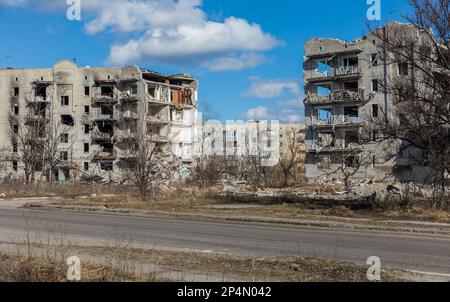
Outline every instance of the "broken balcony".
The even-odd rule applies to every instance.
[[[93,160],[100,161],[112,161],[116,159],[117,157],[117,152],[114,150],[112,150],[102,151],[101,150],[96,152],[93,155]]]
[[[337,103],[364,102],[364,89],[348,90],[350,89],[343,89],[341,90],[335,90],[328,95],[321,95],[310,93],[306,96],[305,100],[305,104],[316,105],[334,104]]]
[[[94,87],[92,97],[92,104],[113,104],[118,103],[118,96],[115,90],[114,86],[101,86],[99,87]]]

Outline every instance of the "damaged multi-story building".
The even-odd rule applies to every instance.
[[[407,157],[398,156],[389,160],[383,158],[386,150],[389,146],[375,143],[377,134],[375,129],[370,135],[374,138],[361,138],[366,121],[388,113],[393,105],[393,99],[383,87],[387,87],[389,80],[401,78],[407,80],[412,78],[411,64],[405,61],[396,61],[395,56],[386,52],[384,57],[379,36],[372,31],[363,37],[351,42],[337,39],[321,38],[314,38],[306,42],[303,70],[305,89],[305,121],[307,126],[306,141],[307,156],[306,161],[306,176],[311,179],[328,179],[336,177],[335,171],[342,167],[361,167],[353,177],[363,179],[387,179],[395,177],[395,171],[406,171],[407,178],[412,179],[414,175],[422,175],[423,169],[413,164]],[[378,30],[388,31],[392,29],[399,31],[414,30],[410,25],[393,22]],[[393,57],[389,64],[385,61],[387,57]]]
[[[106,181],[122,181],[126,171],[129,167],[130,155],[127,142],[134,139],[139,139],[135,135],[140,119],[144,119],[148,130],[147,135],[162,148],[160,172],[164,178],[179,177],[184,165],[189,165],[194,159],[194,138],[198,120],[198,83],[192,76],[185,74],[167,75],[147,70],[134,66],[119,68],[102,68],[80,67],[69,61],[61,61],[51,68],[39,69],[18,69],[8,68],[0,70],[0,139],[3,157],[7,154],[7,166],[2,168],[15,177],[21,177],[27,172],[26,153],[34,153],[38,163],[34,166],[33,179],[53,177],[60,182],[88,178]],[[52,166],[47,159],[52,138],[58,141],[52,144],[58,160]],[[36,148],[31,152],[25,148],[37,142]],[[30,129],[37,129],[35,139]]]

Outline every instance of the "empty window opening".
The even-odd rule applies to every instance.
[[[90,87],[89,86],[85,86],[84,90],[85,92],[85,96],[89,96],[90,94]]]
[[[372,117],[373,117],[377,118],[379,115],[379,105],[377,104],[372,104]]]
[[[14,134],[18,134],[18,125],[14,125],[13,128],[13,132]]]
[[[373,79],[372,82],[372,92],[378,92],[379,90],[379,83],[378,79]]]
[[[358,90],[359,86],[357,81],[353,81],[355,82],[344,82],[344,89],[347,90],[355,91]]]
[[[69,134],[65,133],[66,134],[61,134],[60,138],[60,142],[63,143],[68,143],[69,141]]]
[[[14,87],[14,95],[15,97],[19,96],[20,91],[19,87]]]
[[[72,116],[70,115],[61,115],[61,122],[63,125],[70,126],[74,126],[74,120]]]
[[[16,105],[14,107],[14,113],[15,115],[19,115],[19,107],[20,106]]]
[[[156,98],[156,87],[152,86],[148,86],[147,89],[147,91],[150,97],[152,98]]]
[[[89,153],[90,149],[90,147],[89,143],[84,143],[84,153]]]
[[[90,125],[89,124],[85,124],[84,127],[84,132],[85,134],[89,134],[90,132]]]
[[[17,153],[18,151],[18,144],[17,143],[13,143],[13,153]]]
[[[112,117],[114,113],[114,110],[112,106],[102,106],[101,109],[101,115],[108,115]]]
[[[89,171],[89,162],[84,162],[84,171],[87,171],[85,172]]]
[[[90,114],[90,106],[84,106],[84,110],[85,114]]]
[[[40,84],[36,86],[35,92],[35,96],[38,97],[43,98],[41,99],[46,100],[47,96],[47,86],[45,85]]]
[[[61,151],[60,154],[60,160],[63,161],[68,161],[68,151]]]
[[[103,96],[112,97],[113,95],[113,87],[111,86],[102,86],[101,89],[101,95]]]
[[[407,63],[399,63],[398,66],[398,75],[401,76],[407,76],[409,72],[409,64]]]
[[[347,118],[358,118],[359,116],[359,107],[357,106],[351,106],[347,107],[344,107],[344,116]]]
[[[13,169],[16,173],[18,170],[18,162],[16,161],[14,161],[12,162],[13,166]]]
[[[377,160],[375,155],[372,155],[372,168],[376,168],[377,163],[376,159]]]
[[[61,96],[61,106],[69,106],[69,96]]]

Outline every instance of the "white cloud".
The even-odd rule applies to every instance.
[[[264,32],[258,24],[251,23],[244,19],[233,17],[228,17],[221,22],[210,20],[201,7],[203,0],[82,0],[81,5],[81,13],[86,33],[92,35],[107,32],[127,34],[125,40],[117,40],[112,44],[108,58],[111,63],[119,65],[134,64],[145,64],[159,62],[175,65],[201,65],[216,71],[230,71],[254,67],[264,62],[262,52],[270,50],[281,44],[274,36]],[[23,6],[30,9],[52,11],[64,15],[67,7],[66,1],[44,0],[0,0],[0,5],[7,6]],[[124,35],[118,35],[119,39],[123,39]]]
[[[133,39],[124,44],[117,44],[112,47],[109,58],[112,63],[119,64],[134,62],[152,61],[156,60],[168,63],[188,63],[195,64],[202,61],[207,61],[212,58],[217,57],[221,57],[229,53],[239,51],[262,51],[271,49],[277,45],[278,41],[270,35],[264,33],[261,29],[259,25],[249,23],[245,20],[232,17],[226,19],[223,23],[210,21],[205,21],[201,25],[195,24],[181,25],[176,28],[166,29],[153,29],[148,31],[141,38],[134,40]]]
[[[300,88],[297,82],[290,80],[267,80],[257,77],[250,78],[251,84],[249,90],[242,94],[246,97],[264,98],[262,99],[279,97],[283,95],[287,92],[292,95],[298,95],[300,92]]]
[[[255,67],[261,64],[266,61],[266,57],[260,54],[254,53],[247,53],[249,54],[233,55],[229,55],[231,56],[217,58],[210,62],[208,62],[204,65],[212,71],[237,71],[241,70]]]
[[[268,120],[270,117],[267,107],[263,106],[257,106],[259,107],[252,108],[247,111],[243,116],[246,120]]]

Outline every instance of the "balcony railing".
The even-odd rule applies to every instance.
[[[359,67],[356,65],[352,65],[354,66],[344,66],[333,68],[333,74],[335,77],[340,76],[345,76],[356,75],[360,73]]]
[[[319,80],[323,79],[326,80],[330,80],[334,78],[334,77],[338,77],[358,75],[360,74],[360,70],[358,66],[354,65],[355,66],[343,66],[331,68],[330,70],[324,71],[322,72],[317,70],[305,70],[304,73],[304,78],[306,81],[315,80]]]
[[[90,117],[92,121],[112,121],[118,119],[113,115],[115,114],[102,114],[98,113],[98,114],[93,113]]]

